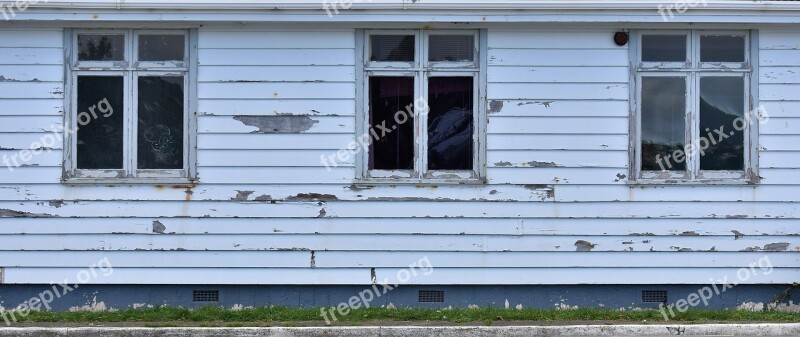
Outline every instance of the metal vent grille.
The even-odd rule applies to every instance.
[[[421,290],[418,294],[418,303],[445,303],[445,291],[437,291]]]
[[[192,297],[193,302],[214,303],[218,303],[220,298],[220,294],[219,290],[194,290]]]
[[[666,304],[668,299],[667,295],[667,291],[660,291],[646,290],[642,292],[642,303],[662,303]]]

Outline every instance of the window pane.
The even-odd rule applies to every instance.
[[[139,38],[139,61],[180,61],[185,59],[185,35],[141,35]]]
[[[125,39],[124,35],[78,35],[78,57],[79,61],[123,61],[125,58]]]
[[[709,35],[707,36],[701,36],[701,62],[745,62],[745,40],[744,36],[718,35]]]
[[[740,77],[703,77],[700,81],[700,93],[701,97],[700,108],[700,143],[707,142],[708,146],[701,157],[700,164],[700,170],[726,170],[739,171],[744,170],[744,135],[746,124],[744,120],[744,80]]]
[[[685,77],[642,77],[641,108],[641,123],[642,171],[686,171],[686,158],[678,152],[676,157],[676,151],[685,151],[685,144],[686,82]]]
[[[123,98],[124,86],[123,77],[101,77],[79,76],[77,80],[77,108],[75,117],[77,121],[77,159],[76,168],[81,169],[123,169]]]
[[[687,35],[642,35],[642,61],[647,62],[685,62],[687,59]]]
[[[184,167],[183,161],[184,141],[184,77],[139,77],[138,82],[139,97],[138,102],[138,169],[180,169]]]
[[[369,168],[381,170],[412,170],[414,166],[414,151],[415,147],[414,134],[413,104],[414,100],[414,77],[370,77],[369,82],[369,90],[370,134],[372,138],[370,153]]]
[[[473,61],[475,44],[473,35],[431,35],[429,38],[429,61],[439,61],[464,62]]]
[[[370,35],[371,54],[370,61],[413,62],[415,59],[415,35]]]
[[[429,105],[430,109],[428,118],[428,170],[473,170],[473,151],[474,147],[473,132],[474,125],[473,108],[473,95],[474,81],[472,77],[434,77],[429,79]]]

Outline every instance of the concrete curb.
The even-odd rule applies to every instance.
[[[615,336],[669,336],[673,335],[694,336],[800,336],[800,324],[725,324],[703,325],[597,325],[575,326],[510,326],[488,327],[417,327],[413,326],[399,327],[316,327],[294,328],[74,328],[0,328],[0,337],[74,336],[79,337],[99,336],[110,337],[162,337],[194,336],[207,337],[216,336],[283,337],[341,336],[366,337],[378,336],[387,337],[419,337],[423,336],[460,337],[530,337],[583,336],[588,337]]]

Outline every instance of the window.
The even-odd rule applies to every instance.
[[[756,179],[757,153],[754,148],[759,118],[751,98],[752,57],[749,45],[750,32],[674,31],[643,31],[638,34],[632,53],[637,60],[636,77],[634,131],[635,143],[632,176],[640,180],[700,181],[705,180],[736,180],[749,181]]]
[[[358,62],[362,74],[359,96],[363,102],[359,109],[359,128],[364,136],[359,142],[368,143],[359,160],[359,177],[368,180],[447,182],[481,181],[485,165],[482,146],[485,135],[484,109],[482,105],[485,88],[484,54],[480,42],[485,33],[477,31],[446,31],[391,30],[387,31],[365,31],[358,47],[363,50],[363,62]]]
[[[70,56],[68,72],[71,83],[68,87],[67,104],[70,108],[66,120],[66,180],[95,182],[105,180],[114,182],[125,181],[185,181],[194,176],[194,139],[190,133],[196,121],[189,112],[194,88],[190,79],[195,72],[188,46],[193,33],[181,30],[156,31],[152,30],[88,30],[70,32],[69,36]]]

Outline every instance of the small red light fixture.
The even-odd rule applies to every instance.
[[[614,42],[619,46],[624,46],[628,44],[629,40],[629,34],[626,32],[617,32],[614,37]]]

